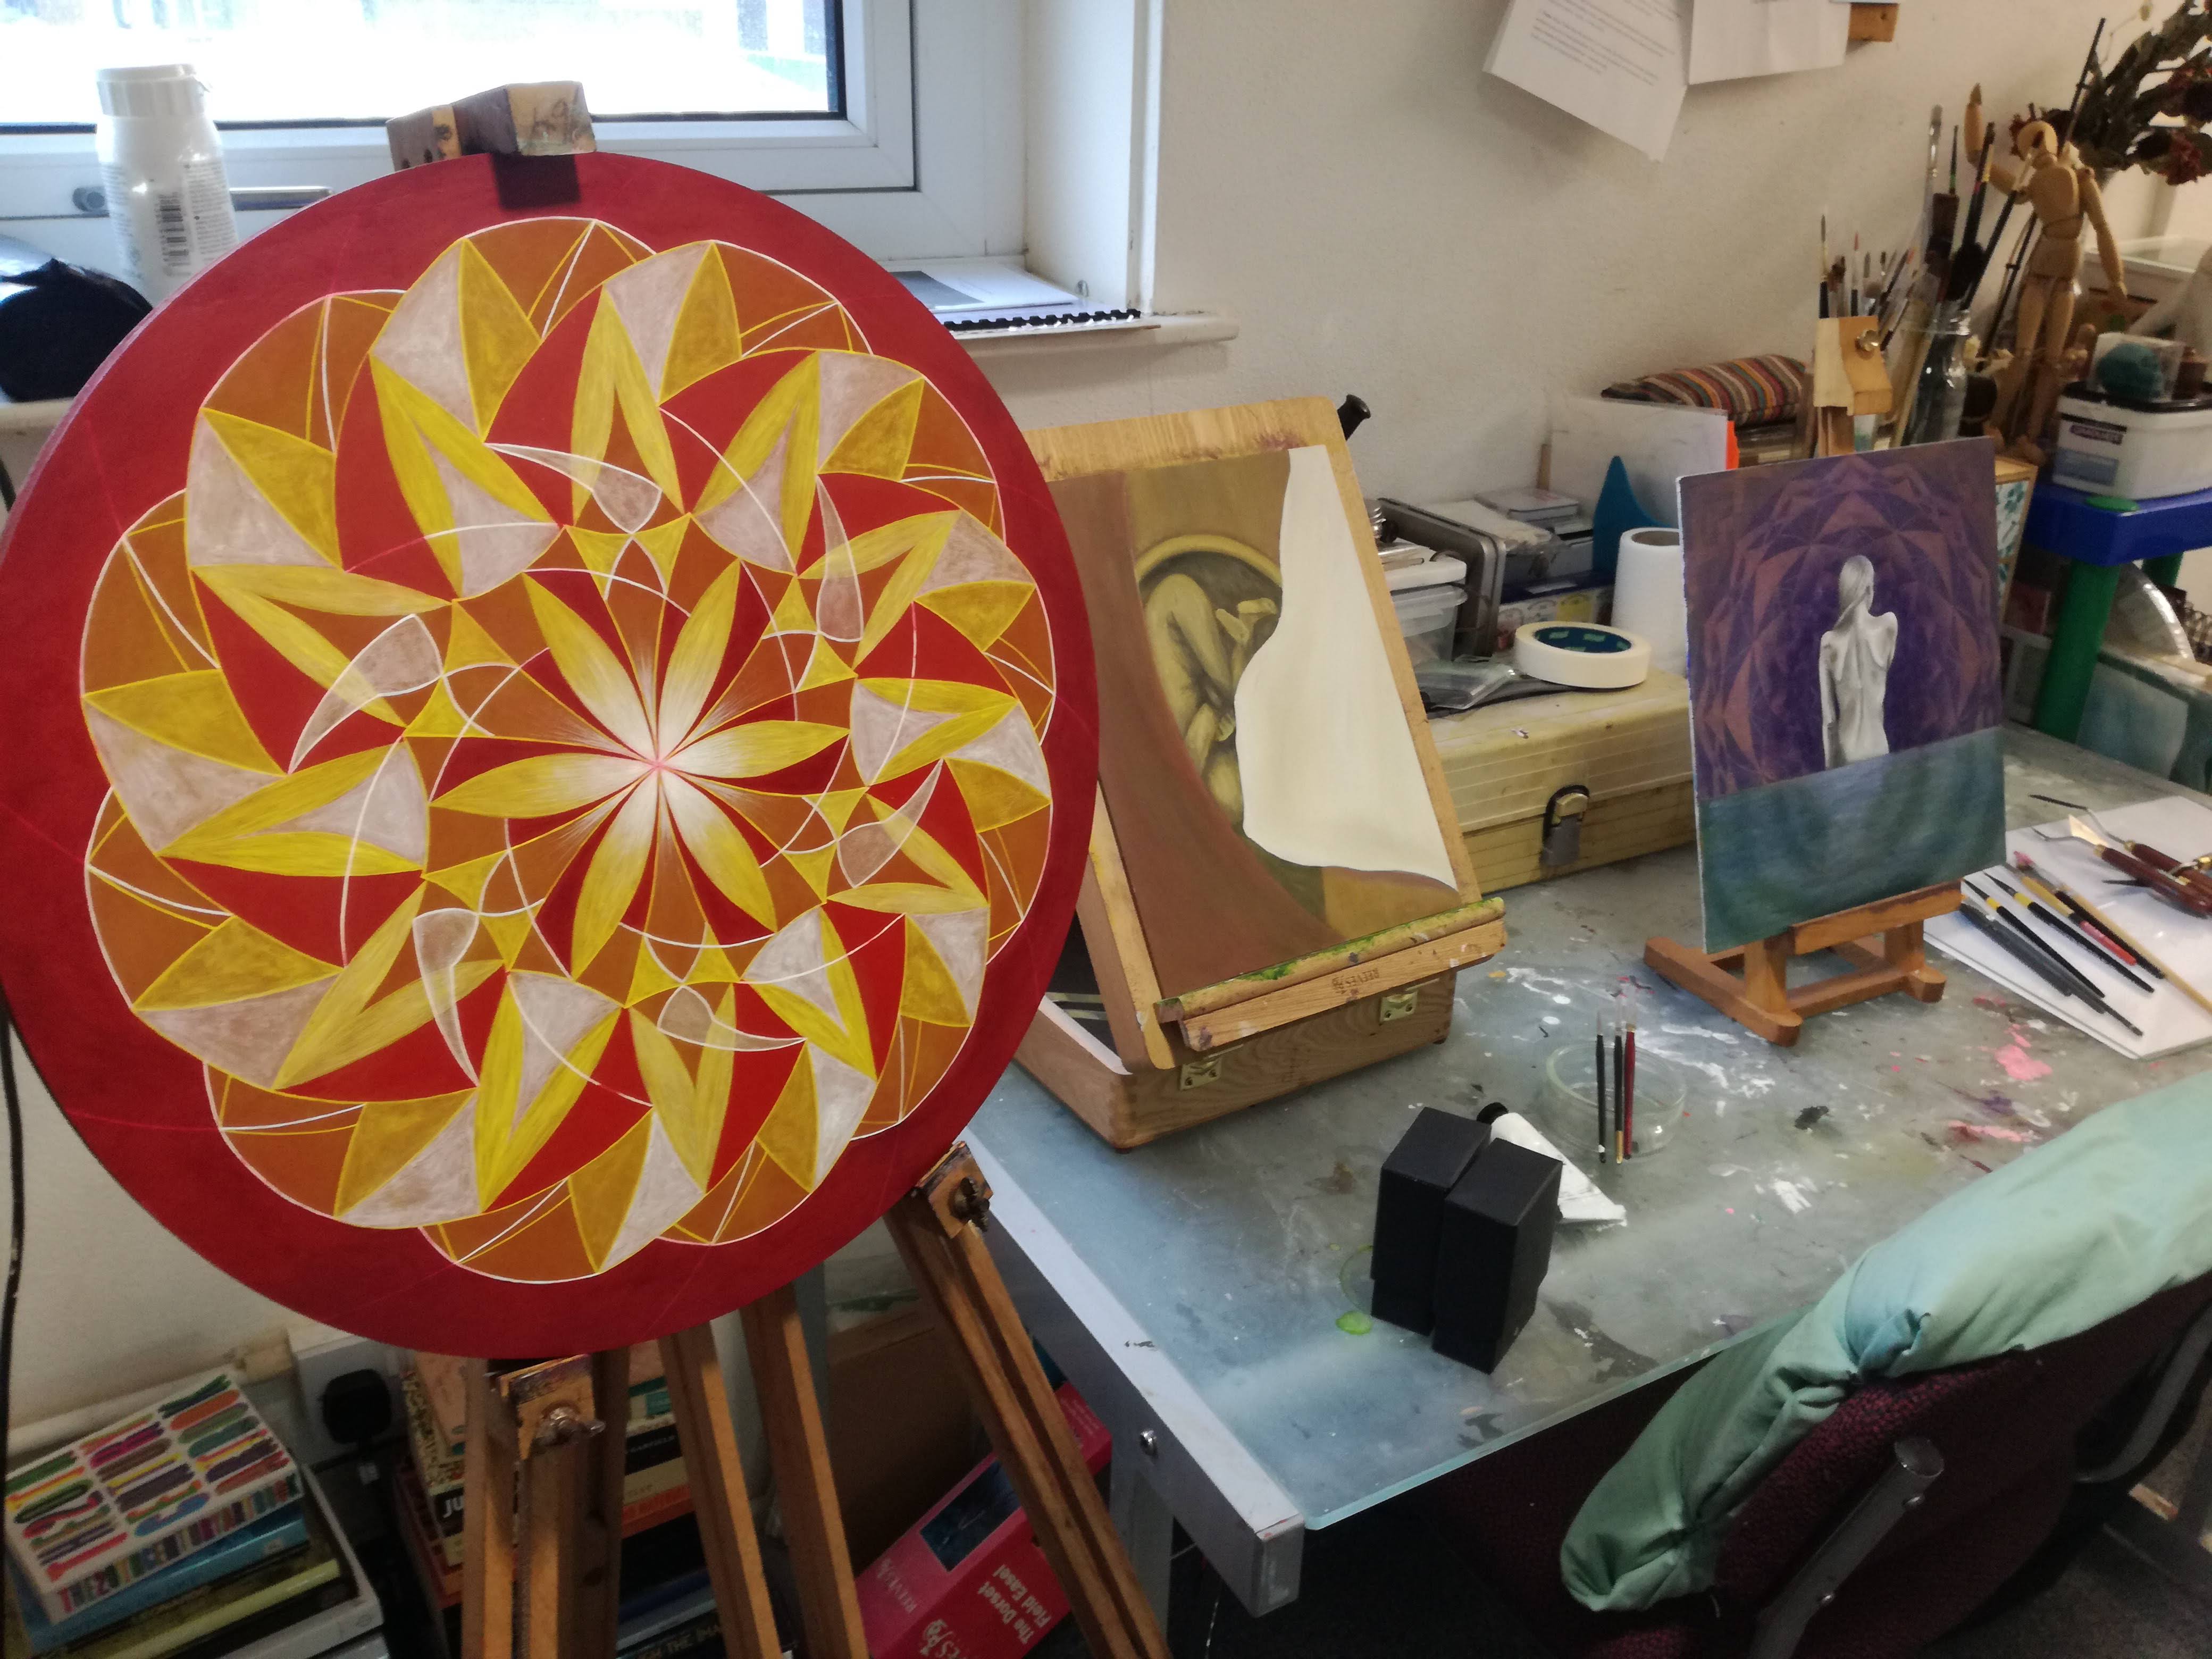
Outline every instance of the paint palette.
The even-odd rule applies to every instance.
[[[228,1372],[218,1371],[182,1386],[175,1396],[34,1460],[8,1474],[4,1492],[4,1529],[9,1549],[23,1578],[34,1588],[49,1619],[58,1620],[205,1546],[234,1528],[301,1498],[303,1486],[297,1466]]]

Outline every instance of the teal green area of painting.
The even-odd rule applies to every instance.
[[[2212,1077],[2200,1077],[2110,1109],[1959,1191],[1860,1257],[1812,1308],[1723,1352],[1670,1399],[1626,1455],[1599,1481],[1568,1531],[1560,1556],[1566,1585],[1592,1609],[1634,1609],[1707,1589],[1732,1515],[1787,1452],[1866,1379],[1924,1372],[2045,1346],[2089,1330],[2154,1295],[2212,1273]]]
[[[2002,732],[1991,729],[1698,803],[1698,830],[1705,950],[1715,952],[1771,936],[1796,923],[1954,879],[2004,860]]]

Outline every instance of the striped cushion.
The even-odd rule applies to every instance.
[[[1735,359],[1701,368],[1678,369],[1608,386],[1604,396],[1618,399],[1672,404],[1724,410],[1740,426],[1784,422],[1794,418],[1809,378],[1805,363],[1778,353]]]

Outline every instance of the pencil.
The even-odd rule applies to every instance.
[[[1624,1140],[1626,1156],[1632,1158],[1635,1152],[1634,1137],[1634,1112],[1636,1054],[1636,1026],[1632,1020],[1628,1024],[1625,1042],[1624,1082]]]
[[[1613,1044],[1613,1082],[1615,1106],[1614,1119],[1614,1160],[1618,1163],[1626,1160],[1626,1098],[1622,1037],[1616,1032]]]
[[[1594,1071],[1598,1121],[1599,1161],[1601,1164],[1608,1160],[1611,1137],[1607,1109],[1606,1064],[1603,1036],[1601,1028],[1594,1035]]]

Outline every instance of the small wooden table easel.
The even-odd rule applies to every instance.
[[[629,1350],[622,1349],[499,1369],[481,1361],[471,1366],[466,1433],[462,1659],[610,1659],[615,1650]],[[978,1229],[988,1224],[988,1188],[965,1145],[959,1145],[886,1215],[887,1224],[929,1308],[951,1340],[962,1374],[1091,1649],[1099,1659],[1168,1659],[1161,1632]],[[868,1659],[796,1297],[787,1285],[741,1310],[810,1651],[821,1659]],[[776,1659],[781,1653],[712,1331],[702,1325],[660,1340],[660,1351],[726,1650],[739,1659]]]
[[[1645,944],[1644,962],[1668,982],[1699,998],[1766,1041],[1782,1046],[1796,1044],[1806,1018],[1899,991],[1923,1003],[1935,1003],[1943,995],[1945,975],[1927,965],[1922,927],[1928,919],[1957,910],[1961,902],[1960,887],[1952,882],[1802,922],[1752,944],[1715,954],[1694,951],[1668,937],[1653,938]],[[1852,970],[1791,988],[1788,984],[1788,966],[1793,958],[1829,951],[1850,963]]]

